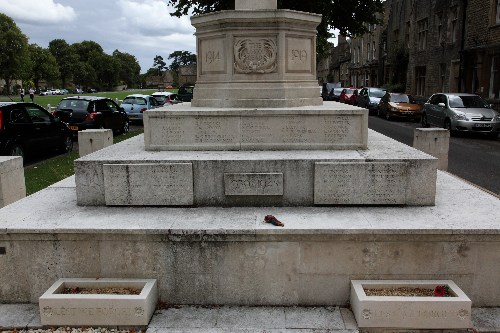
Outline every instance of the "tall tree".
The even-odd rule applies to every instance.
[[[153,67],[157,69],[158,76],[161,76],[163,71],[166,67],[166,64],[162,56],[156,55],[154,59]]]
[[[7,15],[0,13],[0,77],[5,80],[7,91],[5,92],[10,93],[9,89],[11,81],[14,79],[18,79],[27,78],[30,68],[30,64],[28,44],[28,39],[17,26],[13,20]]]
[[[137,86],[140,82],[139,76],[141,68],[135,56],[127,53],[123,53],[118,50],[115,50],[112,55],[116,61],[118,65],[118,79],[122,81],[129,86]]]
[[[30,52],[30,56],[32,64],[31,69],[31,77],[36,89],[40,88],[39,87],[39,80],[44,79],[50,81],[58,80],[60,78],[60,74],[57,62],[55,58],[49,50],[41,47],[36,44],[31,44],[29,47]]]
[[[76,63],[78,62],[78,56],[74,49],[63,39],[53,39],[49,44],[49,50],[55,58],[57,62],[63,87],[65,87],[68,80],[72,77]]]
[[[332,29],[338,29],[341,34],[349,37],[363,34],[368,32],[368,24],[380,24],[382,20],[378,18],[378,14],[383,12],[384,8],[383,4],[385,0],[312,0],[308,1],[298,0],[278,0],[278,8],[283,9],[287,9],[322,14],[322,21],[318,27],[318,53],[323,54],[328,45],[326,41],[332,35],[328,32]],[[169,4],[176,8],[172,15],[178,17],[189,14],[191,9],[193,14],[200,14],[223,10],[229,10],[234,9],[235,0],[168,0]]]
[[[174,79],[174,84],[178,85],[179,79],[179,74],[181,66],[184,66],[196,63],[196,55],[188,51],[175,51],[169,55],[168,60],[173,59],[168,69],[173,73]]]

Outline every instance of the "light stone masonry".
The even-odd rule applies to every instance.
[[[277,0],[235,0],[235,9],[238,10],[268,10],[277,9]]]
[[[26,192],[23,163],[23,158],[19,156],[0,156],[0,208],[8,205],[26,196]]]
[[[438,169],[446,171],[448,168],[448,162],[449,144],[450,134],[449,130],[438,128],[417,128],[414,130],[413,147],[431,155],[438,158]]]
[[[86,129],[88,130],[79,131],[78,135],[79,153],[80,157],[94,152],[109,146],[113,144],[113,134],[111,129]]]

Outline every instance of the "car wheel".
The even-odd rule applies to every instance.
[[[456,133],[456,131],[453,131],[451,128],[451,121],[449,119],[445,119],[444,126],[445,129],[449,130],[450,134],[450,136],[454,136]]]
[[[11,146],[9,154],[11,156],[20,156],[24,158],[24,150],[21,145],[17,144],[13,144],[15,145]]]
[[[386,120],[391,120],[391,118],[390,114],[386,111],[385,116]]]
[[[428,122],[426,114],[424,114],[426,113],[422,114],[421,119],[421,123],[422,127],[426,128],[430,126]]]
[[[126,120],[121,130],[121,134],[125,134],[129,132],[130,127],[129,126],[129,122],[127,121]]]

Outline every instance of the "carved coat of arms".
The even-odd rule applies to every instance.
[[[241,39],[236,39],[234,46],[234,68],[237,73],[271,73],[276,71],[277,65],[277,45],[275,40],[267,38],[243,38]]]

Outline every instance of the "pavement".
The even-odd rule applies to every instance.
[[[291,307],[269,306],[254,307],[236,306],[212,306],[208,307],[196,306],[182,306],[157,310],[153,316],[147,329],[147,333],[241,333],[325,333],[329,332],[346,333],[356,333],[360,331],[352,313],[348,308],[336,307]],[[16,328],[16,330],[42,328],[37,304],[0,304],[0,331]],[[473,328],[482,333],[500,333],[500,308],[472,308],[472,315]],[[403,332],[411,332],[415,330],[397,330]],[[393,330],[383,330],[383,332],[396,332]]]

